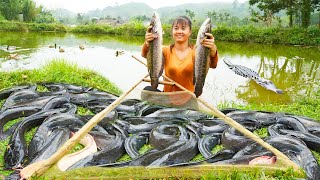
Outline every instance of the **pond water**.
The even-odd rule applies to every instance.
[[[301,47],[277,45],[266,45],[250,43],[241,43],[219,42],[217,39],[216,43],[219,50],[220,59],[217,68],[209,70],[203,92],[201,97],[212,104],[229,103],[233,102],[245,104],[249,103],[262,102],[266,103],[271,102],[291,103],[298,97],[313,97],[314,93],[319,90],[320,86],[319,82],[320,78],[319,66],[320,62],[320,47]],[[56,59],[64,59],[85,68],[91,69],[107,78],[124,91],[128,89],[148,72],[146,67],[132,58],[132,54],[142,59],[140,55],[140,51],[143,41],[143,37],[116,36],[108,35],[97,35],[61,33],[32,33],[10,32],[0,32],[0,71],[11,71],[23,69],[28,69],[39,68],[47,62]],[[235,74],[223,61],[223,57],[228,57],[232,63],[245,66],[254,70],[263,78],[271,80],[278,88],[283,90],[284,94],[276,94],[275,92],[265,89],[253,81]],[[9,59],[8,54],[17,54],[17,59]],[[116,50],[124,51],[123,55],[116,56]],[[8,45],[17,47],[13,50],[7,50]],[[140,85],[138,90],[149,84],[145,83]],[[48,48],[56,43],[58,48]],[[59,52],[59,46],[65,50],[63,53]],[[133,96],[138,96],[139,91],[134,91]],[[170,40],[166,39],[164,44],[170,44]],[[79,48],[80,44],[84,46],[84,51]]]

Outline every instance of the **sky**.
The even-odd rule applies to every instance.
[[[235,0],[181,0],[34,0],[37,4],[38,5],[42,5],[48,9],[52,9],[61,8],[67,9],[76,13],[83,13],[89,11],[89,10],[102,9],[108,6],[115,6],[131,2],[142,2],[147,4],[151,7],[155,9],[160,7],[171,6],[175,6],[180,4],[191,3],[213,2],[232,2]],[[239,0],[237,1],[241,3],[247,1],[245,0]]]

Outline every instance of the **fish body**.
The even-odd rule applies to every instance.
[[[201,45],[201,41],[206,38],[205,32],[206,33],[210,33],[211,31],[211,22],[210,18],[207,18],[203,23],[200,28],[198,32],[196,44],[195,59],[194,75],[193,82],[195,86],[195,90],[194,92],[196,96],[197,97],[201,95],[203,90],[202,90],[204,85],[206,76],[209,68],[210,57],[209,56],[209,48],[205,47]]]
[[[230,69],[235,72],[235,74],[254,80],[256,83],[263,87],[267,89],[275,92],[278,94],[283,94],[283,90],[279,89],[277,89],[273,82],[269,80],[263,78],[259,76],[259,74],[253,70],[247,67],[240,65],[235,65],[231,63],[228,59],[224,58],[223,60],[225,63],[229,68]]]
[[[150,77],[151,81],[151,85],[153,89],[157,89],[159,82],[159,77],[162,75],[163,71],[164,62],[162,50],[163,37],[162,36],[163,32],[161,22],[159,16],[156,12],[154,12],[150,24],[151,28],[150,32],[157,35],[157,39],[156,37],[150,44],[147,55],[147,64]]]

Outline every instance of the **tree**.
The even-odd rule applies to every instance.
[[[231,13],[225,12],[224,15],[225,17],[225,21],[228,21],[229,20],[231,15],[229,14]]]
[[[301,16],[302,20],[302,27],[306,27],[305,28],[309,26],[310,24],[311,13],[312,11],[311,0],[302,0]]]
[[[251,13],[252,15],[260,20],[261,20],[267,24],[267,26],[270,26],[274,17],[274,14],[278,12],[282,9],[283,9],[283,3],[282,1],[266,0],[249,0],[249,4],[252,6],[256,4],[257,4],[257,8],[263,13],[262,15],[258,12],[254,11],[251,7]]]
[[[319,17],[318,26],[320,29],[320,0],[312,0],[312,7],[316,12],[317,10]]]
[[[283,8],[286,9],[287,12],[286,12],[289,17],[289,27],[292,27],[293,25],[293,17],[295,12],[298,11],[298,1],[300,0],[283,0]]]
[[[191,20],[192,21],[195,16],[195,13],[192,11],[188,9],[186,9],[185,12],[187,15]]]
[[[213,22],[215,22],[217,19],[217,13],[213,10],[214,11],[209,12],[211,11],[207,12],[207,16],[212,19],[210,20]]]
[[[77,14],[77,22],[81,24],[82,23],[84,18],[83,15],[84,14],[78,13]]]
[[[219,13],[218,16],[219,22],[223,22],[224,20],[224,14],[223,13]]]
[[[35,19],[35,22],[40,23],[54,23],[55,21],[54,17],[52,16],[51,12],[45,9],[41,6],[39,7],[40,11],[40,12]]]
[[[8,20],[14,20],[18,19],[18,15],[22,12],[22,4],[23,6],[22,0],[0,0],[0,11],[3,16]]]
[[[36,5],[34,1],[30,0],[25,0],[24,5],[22,9],[23,17],[24,15],[24,21],[29,22],[34,21],[37,15],[40,11],[40,9],[36,7]]]

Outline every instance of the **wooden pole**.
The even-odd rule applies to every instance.
[[[60,147],[58,151],[49,158],[45,160],[41,161],[31,164],[24,168],[20,171],[20,175],[22,179],[28,179],[32,176],[38,176],[42,174],[72,149],[89,131],[109,113],[118,105],[119,105],[124,98],[143,81],[143,79],[147,77],[149,75],[146,75],[140,80],[131,87],[128,91],[124,93],[119,97],[116,100],[103,110],[90,119],[80,130],[75,133],[73,137],[68,140],[62,147]]]
[[[240,132],[247,137],[253,140],[259,144],[263,147],[270,151],[278,157],[276,158],[282,158],[282,159],[287,161],[289,166],[291,166],[296,169],[300,169],[300,168],[297,164],[292,161],[284,154],[269,144],[265,142],[258,136],[254,134],[250,131],[245,128],[240,124],[231,118],[227,116],[216,108],[205,101],[198,97],[197,99],[194,93],[188,90],[178,83],[169,78],[165,75],[161,75],[166,79],[170,81],[175,83],[176,86],[183,90],[187,92],[212,111],[213,115],[223,120],[238,131]],[[140,59],[133,55],[132,56],[133,58],[137,60],[141,63],[147,66],[145,62],[141,61]]]
[[[174,86],[175,84],[176,83],[165,81],[159,80],[159,84],[168,85]],[[148,79],[146,78],[142,81],[147,82],[151,82],[151,79]]]

